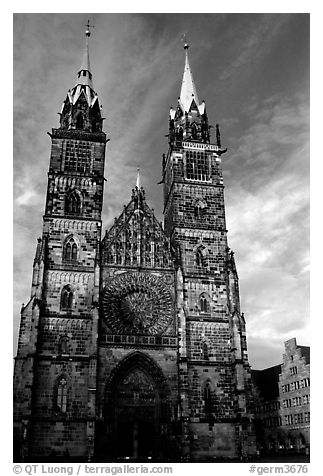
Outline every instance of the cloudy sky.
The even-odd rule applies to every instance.
[[[58,125],[58,112],[69,88],[73,87],[82,58],[84,45],[84,26],[89,18],[95,26],[90,41],[90,56],[95,89],[103,106],[106,131],[110,139],[107,149],[105,175],[107,179],[105,191],[103,218],[104,228],[108,227],[130,199],[131,189],[135,183],[137,166],[141,169],[141,178],[149,202],[161,219],[162,188],[157,184],[161,176],[161,155],[167,152],[168,112],[171,105],[175,107],[179,94],[184,65],[184,53],[181,35],[186,32],[190,45],[190,61],[200,100],[205,99],[211,124],[220,123],[222,144],[229,149],[223,157],[227,222],[229,245],[235,252],[240,282],[241,305],[246,317],[250,364],[256,369],[281,363],[284,341],[294,336],[301,345],[309,344],[309,15],[304,14],[15,14],[14,20],[14,340],[16,347],[20,308],[30,297],[31,273],[37,237],[41,235],[51,140],[46,133]]]

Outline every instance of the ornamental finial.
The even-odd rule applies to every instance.
[[[86,25],[85,24],[86,28],[85,35],[88,37],[90,37],[91,33],[90,28],[95,28],[93,27],[95,26],[90,24],[90,20],[89,19]]]
[[[187,50],[188,50],[189,46],[186,35],[186,33],[184,33],[181,38],[184,43],[184,49]]]
[[[140,169],[138,166],[137,170],[137,174],[136,187],[139,191],[140,187]]]

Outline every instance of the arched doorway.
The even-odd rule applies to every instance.
[[[122,360],[114,370],[106,385],[104,412],[106,439],[105,451],[110,460],[158,460],[165,456],[167,449],[167,435],[169,431],[169,392],[165,377],[157,364],[146,354],[139,352],[134,352]]]

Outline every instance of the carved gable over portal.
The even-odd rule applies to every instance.
[[[156,218],[153,211],[146,203],[144,190],[136,188],[133,192],[131,200],[109,231],[107,231],[102,243],[102,265],[113,265],[130,267],[153,268],[173,268],[173,261],[170,243],[168,239],[165,235],[161,225]]]

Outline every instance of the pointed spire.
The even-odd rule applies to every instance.
[[[136,184],[136,188],[140,189],[140,170],[141,169],[137,168],[137,175]]]
[[[84,70],[85,71],[91,72],[90,64],[89,51],[89,43],[88,39],[90,36],[90,32],[88,29],[85,34],[86,34],[86,39],[85,48],[83,56],[82,65],[81,63],[80,71]]]
[[[91,26],[88,19],[88,22],[86,26],[85,36],[86,36],[84,53],[81,66],[78,72],[78,77],[77,84],[87,85],[88,86],[93,90],[92,76],[90,64],[89,47],[89,38],[91,35],[90,28]]]
[[[73,88],[68,92],[60,113],[60,127],[63,129],[74,129],[83,130],[91,132],[102,132],[102,112],[97,93],[93,89],[92,75],[90,66],[89,47],[89,38],[91,35],[90,28],[93,27],[88,21],[85,32],[85,46],[82,63],[77,75],[77,81]],[[83,103],[85,99],[87,104]]]
[[[184,109],[185,113],[189,111],[193,99],[195,100],[196,106],[199,106],[199,102],[197,93],[194,81],[189,62],[188,55],[188,50],[189,46],[186,41],[184,45],[185,53],[185,63],[181,89],[180,96],[179,100]]]

